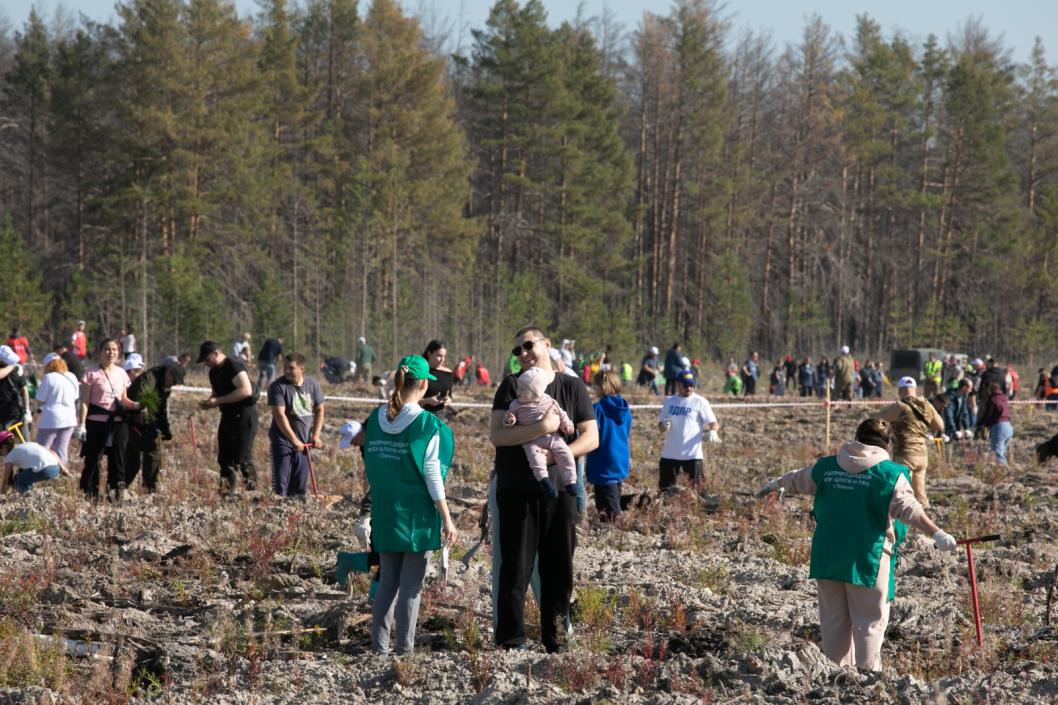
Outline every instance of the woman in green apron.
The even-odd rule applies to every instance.
[[[372,543],[380,555],[381,577],[374,603],[372,629],[372,650],[381,653],[390,653],[390,631],[396,623],[396,654],[413,651],[416,624],[429,553],[454,542],[458,533],[448,509],[443,484],[453,457],[454,444],[451,430],[433,414],[423,412],[419,405],[432,379],[427,361],[419,356],[406,356],[398,364],[393,376],[394,389],[386,405],[372,412],[364,426],[364,461],[372,499]]]
[[[889,422],[871,417],[858,426],[855,441],[844,444],[837,455],[820,458],[812,467],[788,473],[765,484],[761,491],[762,495],[779,490],[814,496],[813,514],[817,523],[812,542],[809,577],[816,578],[823,652],[835,663],[881,671],[881,649],[895,587],[893,575],[898,548],[909,526],[932,536],[936,549],[953,552],[956,539],[938,527],[928,516],[912,490],[907,467],[891,462],[888,452],[893,430]]]

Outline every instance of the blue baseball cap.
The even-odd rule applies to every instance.
[[[691,387],[695,386],[696,382],[693,373],[688,370],[683,370],[677,374],[676,379],[677,383]]]

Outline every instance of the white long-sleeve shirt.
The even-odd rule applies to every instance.
[[[893,528],[893,520],[900,520],[910,527],[927,534],[933,533],[926,523],[925,510],[915,497],[909,482],[901,475],[896,482],[888,511],[889,519],[886,531],[887,547],[891,547],[895,542],[895,532]],[[890,459],[888,452],[883,449],[853,441],[842,446],[837,457],[837,463],[842,470],[851,474],[859,474],[879,463]],[[789,492],[814,496],[816,492],[816,484],[812,478],[812,466],[784,474],[778,481],[779,486]]]

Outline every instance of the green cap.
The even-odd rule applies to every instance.
[[[429,365],[424,357],[417,355],[410,355],[402,358],[399,362],[397,367],[404,370],[405,376],[415,380],[434,380],[438,379],[429,372]]]

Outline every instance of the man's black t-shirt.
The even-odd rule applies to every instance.
[[[497,447],[495,459],[497,490],[537,490],[538,485],[529,466],[525,451],[521,445]],[[584,383],[571,375],[557,374],[555,379],[546,389],[546,393],[557,401],[575,426],[583,421],[596,420],[590,396]],[[512,374],[505,377],[498,388],[494,399],[493,410],[506,411],[517,395],[517,375]],[[575,432],[572,436],[563,436],[568,444],[577,436]]]
[[[240,372],[248,372],[244,363],[231,357],[225,357],[224,361],[218,366],[209,371],[209,378],[214,397],[221,397],[236,390],[235,379]],[[219,407],[222,412],[229,410],[235,410],[254,405],[257,399],[253,396],[231,404],[224,404]]]
[[[257,360],[269,364],[274,364],[279,356],[282,355],[282,345],[276,338],[267,338],[263,344],[258,356]]]

